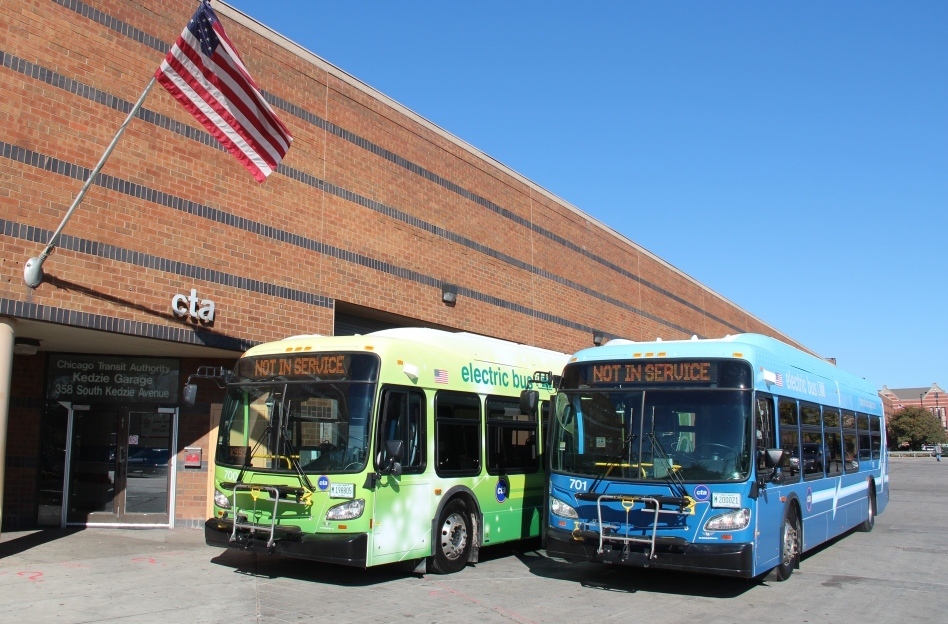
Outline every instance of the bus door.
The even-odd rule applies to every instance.
[[[131,525],[170,526],[174,466],[172,461],[175,438],[174,434],[177,410],[173,408],[139,408],[127,406],[84,406],[73,405],[70,410],[68,428],[68,466],[65,522],[69,525]]]
[[[399,459],[402,469],[402,476],[383,475],[374,491],[371,550],[368,559],[371,564],[402,560],[412,550],[426,551],[430,549],[433,494],[430,481],[421,476],[425,469],[427,448],[426,411],[426,397],[422,391],[398,387],[387,387],[382,391],[378,434],[376,440],[376,470],[388,464],[388,459],[385,455],[385,442],[392,440],[402,440],[403,455]]]
[[[768,482],[766,487],[760,487],[754,515],[756,524],[755,539],[756,565],[775,562],[780,553],[780,531],[782,524],[785,503],[781,502],[779,483]],[[754,412],[755,424],[755,447],[756,467],[755,478],[770,474],[771,468],[765,464],[766,449],[777,448],[775,430],[776,425],[774,400],[772,396],[757,393]]]

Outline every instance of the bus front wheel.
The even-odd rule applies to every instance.
[[[784,581],[790,578],[795,567],[797,567],[802,548],[802,528],[796,507],[792,505],[786,509],[780,535],[781,562],[767,574],[766,579],[770,581]]]
[[[473,533],[470,524],[470,516],[465,505],[461,500],[456,499],[446,504],[442,511],[437,524],[438,530],[434,544],[433,555],[429,561],[431,569],[437,574],[446,574],[458,572],[466,566],[471,550],[471,542]]]

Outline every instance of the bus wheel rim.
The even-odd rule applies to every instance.
[[[441,548],[444,555],[447,559],[453,561],[461,557],[466,547],[467,541],[467,529],[463,517],[457,513],[453,513],[446,518],[441,531]]]
[[[784,536],[783,553],[783,561],[784,565],[788,565],[793,561],[797,554],[797,529],[794,523],[788,518],[786,521]]]

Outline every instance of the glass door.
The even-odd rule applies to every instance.
[[[37,525],[45,527],[54,526],[58,527],[63,526],[63,498],[67,459],[67,429],[71,408],[68,403],[49,403],[46,408],[42,422],[39,488],[39,497],[37,519]]]
[[[176,410],[163,408],[136,408],[108,406],[74,407],[70,415],[67,491],[68,507],[65,523],[85,525],[169,525],[172,501],[174,430]]]
[[[117,467],[119,460],[116,446],[119,417],[117,408],[91,409],[87,406],[75,406],[71,413],[68,491],[67,524],[85,524],[97,522],[114,522]]]
[[[123,435],[128,448],[124,483],[125,493],[121,515],[134,517],[140,523],[167,523],[169,515],[169,494],[172,450],[173,413],[153,411],[128,411],[127,433]]]

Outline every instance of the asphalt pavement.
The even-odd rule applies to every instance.
[[[870,533],[851,532],[805,555],[800,569],[786,582],[774,583],[589,564],[571,564],[547,557],[537,543],[483,548],[481,562],[451,576],[416,575],[394,566],[363,570],[249,553],[235,553],[204,545],[202,530],[62,529],[8,533],[0,535],[0,622],[33,623],[133,622],[137,623],[264,622],[456,623],[657,622],[748,623],[777,622],[948,622],[948,461],[922,458],[891,459],[891,502]]]

